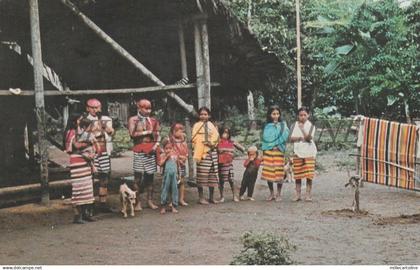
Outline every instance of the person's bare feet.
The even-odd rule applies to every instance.
[[[166,212],[166,208],[164,207],[162,207],[160,211],[160,214],[165,214]]]
[[[274,195],[273,194],[269,194],[271,195],[265,200],[267,201],[271,201],[275,199]]]
[[[237,196],[235,195],[233,198],[234,203],[235,202],[239,202],[239,200]]]
[[[240,199],[242,201],[246,200],[245,196],[241,196]]]
[[[293,201],[297,202],[301,200],[301,197],[296,196],[293,200]]]
[[[282,198],[280,194],[277,194],[275,198],[275,201],[278,202],[282,201]]]
[[[209,199],[208,202],[212,204],[217,204],[221,202],[219,201],[217,201],[213,199]]]
[[[312,197],[310,195],[306,195],[305,200],[306,201],[311,202],[312,201]]]
[[[221,197],[218,201],[218,203],[224,203],[225,201],[224,197]]]
[[[205,199],[203,198],[199,200],[199,203],[203,205],[207,205],[210,203]]]
[[[256,201],[255,200],[253,197],[249,197],[248,200],[252,201]]]
[[[158,209],[158,206],[155,205],[152,200],[150,200],[148,202],[148,206],[152,209],[154,209],[152,210]]]
[[[182,206],[188,206],[189,204],[184,201],[180,201],[179,204]]]
[[[171,208],[172,213],[178,213],[178,210],[174,207]]]
[[[138,212],[143,210],[143,208],[142,208],[140,203],[136,204],[138,205],[135,205],[134,211]]]

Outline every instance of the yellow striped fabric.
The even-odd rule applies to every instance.
[[[298,180],[306,178],[308,180],[312,180],[314,179],[315,167],[315,158],[312,157],[308,158],[299,158],[298,156],[294,156],[293,159],[293,170],[294,178]]]
[[[417,188],[415,186],[414,175],[417,135],[417,127],[414,125],[369,118],[365,118],[363,130],[363,143],[361,147],[361,174],[364,180],[370,182],[390,186],[413,190]]]
[[[267,150],[263,152],[263,164],[262,175],[261,179],[266,181],[275,182],[280,182],[284,180],[284,174],[285,176],[284,168],[285,164],[284,153],[279,150]]]

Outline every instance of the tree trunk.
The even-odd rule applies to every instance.
[[[249,120],[255,120],[255,106],[253,94],[250,90],[247,97],[248,111],[248,116]]]
[[[412,122],[410,114],[410,110],[409,105],[407,99],[404,99],[404,103],[405,113],[407,123],[411,124]]]

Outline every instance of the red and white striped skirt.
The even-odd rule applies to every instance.
[[[79,154],[71,154],[70,159],[70,168],[72,187],[72,205],[81,205],[90,204],[94,202],[93,182],[92,173],[92,169],[89,163]]]

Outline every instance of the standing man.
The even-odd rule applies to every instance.
[[[102,110],[100,101],[96,99],[89,99],[86,104],[87,118],[92,121],[92,132],[98,143],[100,148],[96,157],[95,158],[94,163],[99,180],[99,211],[104,212],[113,212],[111,208],[106,204],[108,192],[108,183],[110,179],[111,165],[110,156],[112,149],[112,136],[115,132],[112,126],[112,120],[110,117],[102,115],[101,110]]]
[[[133,161],[133,165],[135,181],[135,189],[137,193],[136,200],[135,210],[138,211],[142,210],[139,194],[142,193],[146,188],[147,194],[147,201],[148,205],[151,209],[155,209],[159,208],[153,203],[153,185],[154,175],[157,171],[157,154],[159,154],[160,149],[159,145],[160,139],[160,125],[158,120],[150,116],[152,110],[152,106],[150,101],[146,99],[141,99],[136,102],[138,111],[137,115],[131,117],[128,122],[129,134],[133,140],[134,144],[133,149],[134,156]]]

